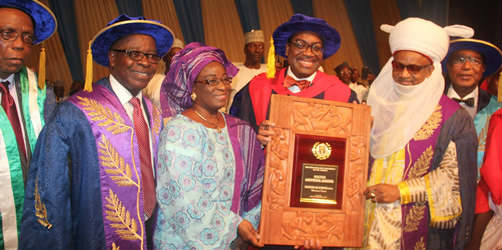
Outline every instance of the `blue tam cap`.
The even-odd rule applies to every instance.
[[[299,32],[306,31],[317,33],[323,41],[324,52],[323,53],[323,58],[327,58],[334,54],[339,49],[341,41],[339,33],[324,20],[319,18],[312,17],[301,14],[294,14],[290,20],[282,24],[274,31],[273,36],[276,53],[284,57],[286,57],[285,51],[288,40],[291,36]]]
[[[57,28],[57,24],[55,16],[51,10],[48,7],[36,0],[0,0],[0,7],[6,7],[18,9],[24,12],[31,17],[34,23],[34,32],[35,37],[34,44],[38,44],[52,36],[56,29]]]
[[[151,36],[155,41],[158,55],[162,56],[168,52],[174,40],[174,35],[168,27],[155,20],[148,20],[141,16],[139,17],[130,17],[124,14],[123,14],[108,23],[106,27],[97,33],[91,42],[92,56],[93,54],[94,61],[104,66],[109,66],[109,62],[108,53],[114,43],[120,39],[133,34],[142,34]]]
[[[502,53],[500,49],[496,46],[488,42],[482,40],[466,38],[464,39],[460,39],[452,40],[450,43],[449,49],[445,58],[442,62],[443,72],[447,72],[446,65],[450,57],[454,52],[462,50],[471,50],[479,53],[483,56],[485,67],[485,71],[482,77],[486,77],[494,73],[501,67],[502,63]]]

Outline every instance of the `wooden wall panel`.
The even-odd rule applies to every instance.
[[[172,0],[142,0],[144,14],[145,18],[150,19],[154,19],[159,21],[163,24],[169,27],[174,34],[176,38],[181,39],[179,40],[184,41],[183,35],[180,26],[174,4]]]
[[[324,71],[329,74],[335,74],[334,69],[336,66],[343,62],[347,62],[352,67],[361,68],[363,64],[357,41],[353,32],[351,23],[345,7],[344,0],[313,0],[314,15],[323,19],[338,31],[341,37],[341,45],[339,50],[329,58],[324,60]]]
[[[234,0],[202,0],[201,4],[203,19],[205,41],[207,45],[213,46],[222,49],[231,62],[243,62],[245,58],[243,49],[244,45],[244,36],[240,20]]]
[[[43,45],[46,49],[46,80],[51,82],[58,81],[63,82],[67,94],[69,90],[73,81],[71,75],[69,68],[57,29],[54,34],[47,40],[41,44],[33,46],[32,49],[31,54],[27,61],[26,65],[38,73],[39,65],[39,61],[40,51]],[[48,6],[48,0],[42,0],[41,2]]]
[[[114,0],[75,0],[74,5],[76,12],[76,18],[79,40],[81,51],[82,64],[85,68],[86,62],[87,49],[88,49],[90,40],[95,36],[95,34],[105,27],[107,23],[118,16],[118,11]],[[96,81],[108,75],[109,73],[108,68],[102,66],[94,62],[93,77],[93,81]]]
[[[396,0],[370,0],[371,5],[375,35],[378,51],[380,69],[387,62],[391,55],[389,44],[388,42],[389,34],[380,30],[380,25],[387,24],[394,25],[401,20]],[[377,72],[373,72],[376,74]]]

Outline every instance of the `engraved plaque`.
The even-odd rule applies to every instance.
[[[283,245],[302,245],[306,239],[318,238],[323,246],[359,247],[362,245],[364,216],[364,198],[362,194],[366,185],[368,164],[369,136],[371,122],[370,107],[366,105],[343,103],[331,101],[278,95],[273,95],[271,101],[270,118],[276,125],[274,129],[277,134],[267,146],[266,163],[263,191],[260,230],[261,238],[264,244]]]
[[[336,197],[337,187],[338,165],[329,165],[315,164],[303,163],[302,170],[300,192],[299,199],[300,203],[310,203],[319,204],[336,205],[337,203]]]

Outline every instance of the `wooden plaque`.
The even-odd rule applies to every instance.
[[[275,131],[277,135],[267,146],[266,163],[263,190],[261,220],[259,229],[262,242],[268,245],[302,245],[306,239],[317,238],[325,246],[362,247],[365,201],[363,193],[366,185],[369,155],[369,138],[371,122],[370,107],[366,105],[343,103],[324,100],[277,95],[272,95],[269,119],[276,124]]]

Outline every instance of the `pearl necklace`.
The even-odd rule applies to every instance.
[[[196,113],[194,114],[196,114],[203,120],[210,124],[210,125],[214,126],[218,133],[221,133],[222,132],[222,128],[218,127],[218,125],[210,121],[201,114],[195,109],[192,110]]]

